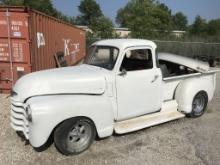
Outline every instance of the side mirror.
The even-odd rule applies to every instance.
[[[121,76],[125,76],[127,73],[126,69],[122,68],[121,72],[117,75]]]

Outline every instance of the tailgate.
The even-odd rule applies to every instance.
[[[211,78],[213,85],[215,91],[216,85],[216,73],[219,72],[220,72],[220,68],[210,67],[207,71],[202,74],[204,74],[208,76],[209,78],[211,75],[212,80]]]

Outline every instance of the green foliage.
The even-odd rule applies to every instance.
[[[170,8],[163,3],[161,3],[157,2],[157,4],[159,7],[160,8],[165,11],[171,15],[173,15],[170,13],[172,13],[171,9],[168,9]]]
[[[87,45],[89,45],[95,41],[101,39],[112,38],[116,35],[114,35],[113,24],[111,20],[104,16],[100,8],[99,4],[97,4],[95,0],[82,0],[78,8],[81,14],[76,18],[76,23],[82,25],[88,26],[89,29],[91,29],[91,32],[87,32]]]
[[[117,12],[116,22],[122,27],[128,27],[131,31],[131,36],[137,38],[147,38],[156,37],[159,35],[163,35],[164,32],[169,31],[171,30],[172,26],[172,21],[170,12],[168,9],[164,4],[162,5],[157,2],[153,0],[130,0],[124,8],[119,9],[118,14]]]
[[[91,24],[93,19],[94,18],[98,18],[103,16],[103,14],[101,10],[99,5],[97,4],[95,0],[82,0],[78,8],[81,14],[81,15],[77,17],[77,23],[81,25],[86,25],[86,26]]]
[[[187,30],[187,26],[188,22],[187,17],[181,12],[177,12],[176,14],[172,16],[173,24],[173,28],[176,30]]]
[[[114,33],[113,24],[111,20],[106,17],[103,16],[98,18],[95,19],[95,18],[90,22],[92,22],[88,27],[93,31],[91,32],[87,32],[87,45],[89,45],[98,40],[103,39],[112,38],[116,38],[116,34]]]
[[[96,38],[109,38],[113,37],[113,24],[110,19],[107,18],[103,16],[103,17],[96,18],[96,19],[94,18],[91,23],[88,27],[93,31],[93,36]]]
[[[0,0],[0,4],[2,5],[13,6],[24,6],[28,7],[32,9],[34,9],[47,14],[51,16],[55,17],[62,20],[73,24],[75,23],[75,19],[64,15],[60,12],[58,11],[54,8],[52,3],[51,0]]]
[[[159,39],[176,39],[176,37],[169,32],[172,30],[176,30],[189,31],[188,35],[186,35],[188,39],[197,37],[201,38],[205,38],[209,40],[215,40],[220,41],[220,19],[212,20],[208,22],[204,19],[199,16],[196,17],[194,23],[190,26],[188,26],[188,21],[186,16],[182,12],[178,12],[173,15],[170,9],[166,5],[155,0],[130,0],[124,8],[119,9],[116,18],[116,23],[120,25],[120,27],[127,27],[131,32],[130,36],[136,38]]]
[[[217,20],[213,20],[209,21],[209,22],[207,26],[207,33],[212,36],[217,35],[219,36],[220,34],[220,19],[215,19]]]
[[[201,16],[196,16],[194,23],[191,25],[190,29],[190,33],[191,35],[195,35],[200,36],[198,35],[204,36],[206,35],[207,29],[207,25],[206,20],[200,17]]]
[[[204,19],[199,16],[197,16],[194,22],[190,27],[190,31],[189,31],[191,36],[196,36],[201,38],[205,38],[206,40],[210,40],[219,42],[220,40],[220,19],[212,20],[211,20],[208,22]]]
[[[54,8],[50,0],[36,0],[38,1],[34,0],[1,0],[1,4],[12,6],[26,6],[37,10],[53,16],[57,14],[56,12],[57,12]]]
[[[57,11],[56,15],[53,17],[55,17],[65,22],[67,22],[73,25],[77,24],[76,23],[76,21],[75,17],[73,17],[67,16],[58,11]]]
[[[7,5],[20,6],[24,5],[24,0],[0,0],[0,4],[3,5]]]

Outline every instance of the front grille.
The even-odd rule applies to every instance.
[[[25,110],[23,104],[19,102],[14,102],[11,98],[11,118],[10,116],[11,121],[11,125],[14,130],[18,131],[23,132],[24,136],[25,134],[26,139],[29,139],[29,124],[27,119],[26,116]]]

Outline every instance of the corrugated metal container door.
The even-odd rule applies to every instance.
[[[0,88],[1,92],[8,92],[17,79],[22,76],[22,75],[30,72],[30,68],[29,43],[28,18],[28,14],[18,10],[15,12],[16,11],[11,12],[6,9],[1,9],[0,12]]]
[[[85,31],[79,29],[74,26],[61,22],[54,18],[35,11],[31,11],[30,14],[30,18],[31,50],[31,57],[32,71],[36,71],[44,69],[55,68],[56,64],[54,57],[55,53],[62,52],[64,54],[68,64],[73,65],[83,58],[85,55],[86,44],[85,35]]]

